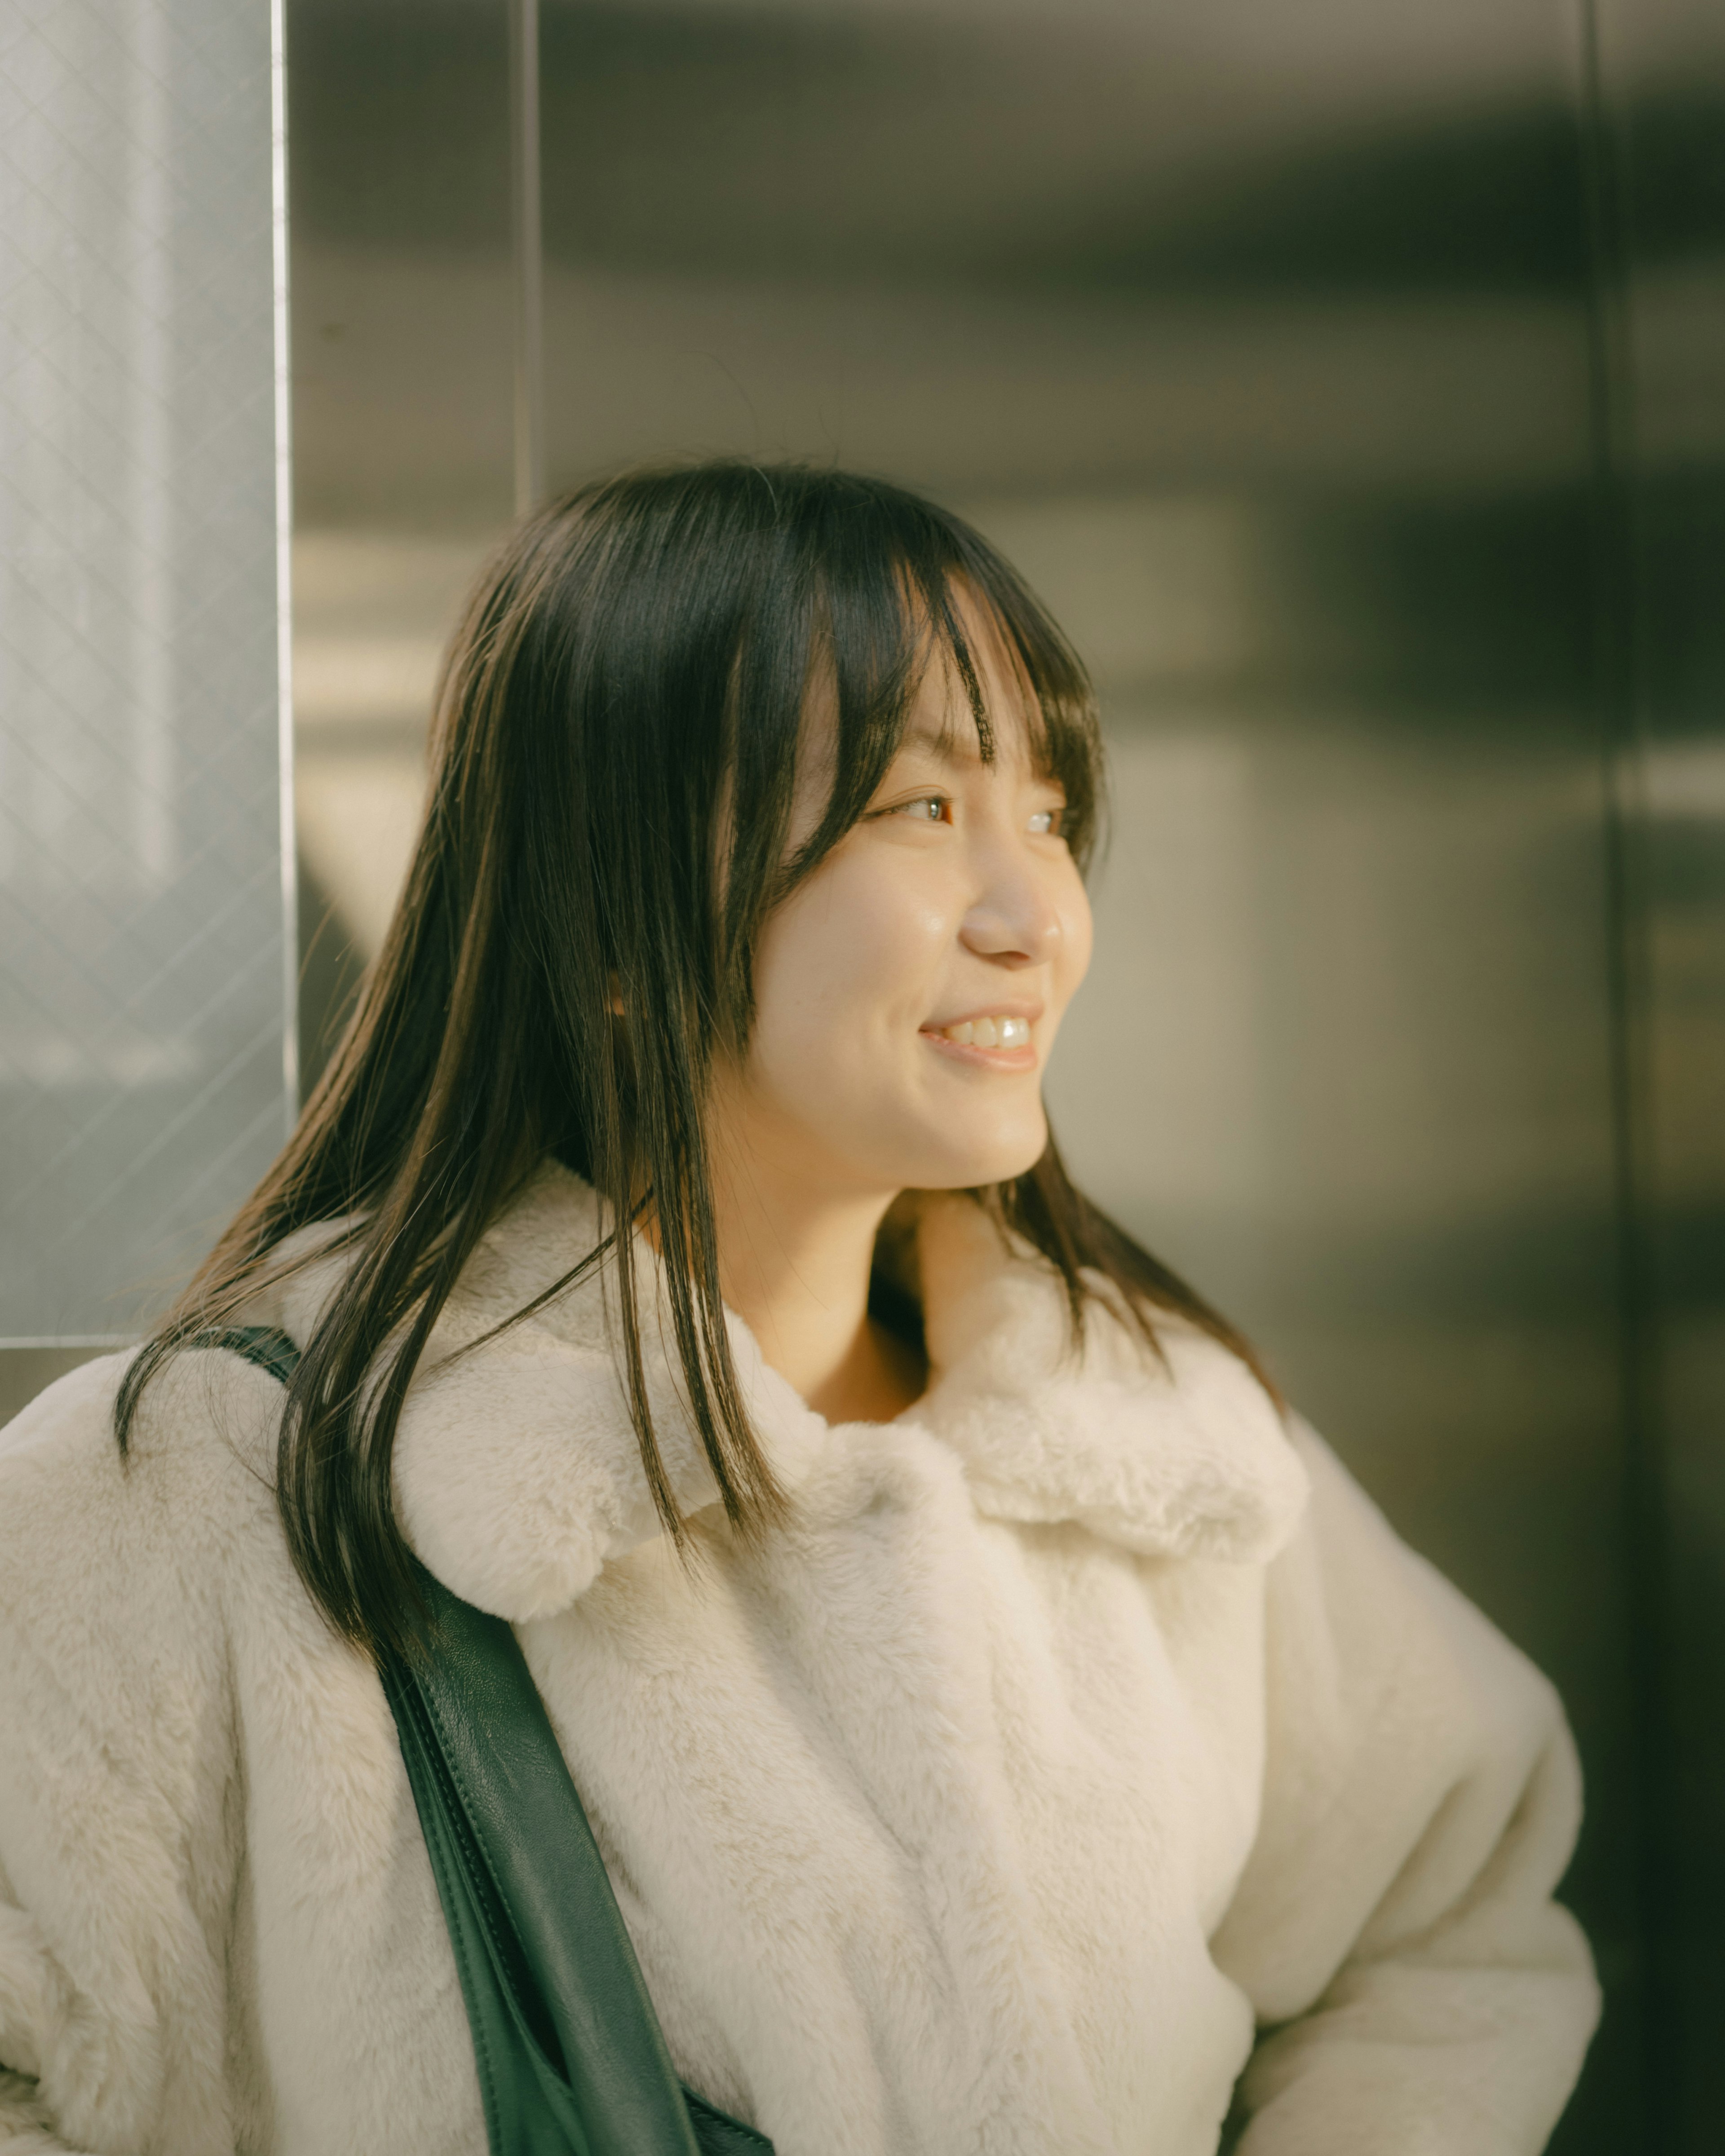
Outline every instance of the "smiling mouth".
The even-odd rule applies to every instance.
[[[1030,1041],[1030,1023],[1022,1016],[1000,1015],[968,1019],[942,1029],[928,1029],[934,1037],[960,1045],[991,1049],[1018,1050],[1029,1047]]]

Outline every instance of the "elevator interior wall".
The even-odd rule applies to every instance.
[[[1640,1575],[1635,1645],[1647,1741],[1655,1766],[1644,1851],[1658,1975],[1649,2021],[1653,2070],[1646,2146],[1690,2153],[1715,2147],[1725,2106],[1725,1968],[1718,1949],[1725,1923],[1725,16],[1708,0],[1600,0],[1599,208],[1612,396],[1607,414],[1612,516],[1605,569],[1621,783],[1629,1278],[1631,1425],[1638,1459],[1632,1516]]]
[[[1560,2148],[1647,2147],[1642,1875],[1649,1722],[1636,1676],[1656,1666],[1657,1537],[1628,1531],[1652,1455],[1635,1441],[1625,1249],[1621,757],[1600,678],[1602,442],[1598,220],[1589,221],[1588,18],[1549,0],[1462,0],[1442,11],[1163,0],[1137,8],[831,0],[542,0],[544,441],[556,485],[630,459],[723,451],[854,463],[930,487],[1003,542],[1070,626],[1101,684],[1118,800],[1112,846],[1096,886],[1102,952],[1054,1069],[1054,1116],[1086,1184],[1241,1322],[1392,1517],[1558,1680],[1584,1749],[1590,1811],[1569,1893],[1599,1948],[1609,2014]],[[429,685],[455,592],[511,503],[510,152],[506,9],[465,0],[293,0],[302,842],[321,928],[306,978],[311,1037],[382,930],[418,798]],[[1657,1083],[1689,1109],[1662,1123],[1661,1281],[1704,1275],[1714,1238],[1704,1045],[1714,1035],[1710,632],[1701,597],[1717,514],[1706,477],[1677,480],[1640,527],[1660,603],[1664,757],[1654,757]],[[1670,1287],[1660,1351],[1689,1520],[1717,1522],[1716,1301]],[[1672,1548],[1697,1609],[1721,1544],[1716,1523]],[[1679,1673],[1697,1702],[1712,1678],[1699,1646]],[[1626,87],[1645,145],[1664,107]],[[1702,288],[1672,273],[1660,322]]]

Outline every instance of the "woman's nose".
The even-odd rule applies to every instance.
[[[1025,965],[1046,963],[1055,957],[1065,932],[1060,911],[1030,864],[1014,865],[1010,870],[1000,862],[960,925],[960,941],[975,954],[1008,964]]]

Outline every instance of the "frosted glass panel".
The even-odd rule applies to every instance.
[[[287,1098],[277,668],[270,12],[264,0],[18,0],[0,36],[0,1339],[125,1334],[172,1289],[280,1144]]]

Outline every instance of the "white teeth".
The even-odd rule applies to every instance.
[[[943,1037],[958,1045],[973,1045],[986,1048],[1003,1047],[1009,1049],[1028,1046],[1030,1038],[1029,1021],[1019,1017],[1005,1016],[999,1018],[985,1017],[972,1021],[967,1021],[943,1029]]]

